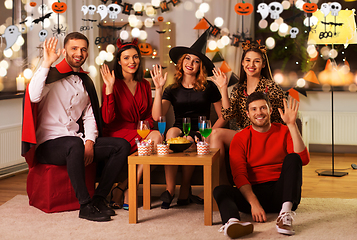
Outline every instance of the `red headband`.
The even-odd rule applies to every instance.
[[[122,43],[120,38],[118,38],[117,43],[116,42],[118,49],[118,51],[125,46],[131,45],[136,46],[138,45],[138,39],[136,38],[133,39],[131,43],[124,43],[124,44]]]

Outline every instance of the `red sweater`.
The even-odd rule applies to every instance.
[[[277,123],[272,123],[269,131],[262,133],[255,131],[250,125],[235,135],[230,145],[230,149],[229,153],[230,159],[230,163],[234,182],[238,189],[239,188],[247,183],[253,185],[273,181],[277,181],[280,176],[283,161],[287,154],[294,153],[292,139],[287,126]],[[309,164],[310,158],[306,147],[302,152],[298,153],[302,160],[303,165]]]

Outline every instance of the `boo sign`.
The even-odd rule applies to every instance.
[[[337,16],[333,16],[330,12],[327,16],[321,11],[317,11],[312,15],[318,19],[316,26],[311,26],[311,30],[309,34],[308,44],[357,44],[357,37],[355,17],[354,10],[340,10]]]

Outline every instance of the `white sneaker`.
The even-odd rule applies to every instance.
[[[228,222],[219,229],[219,232],[224,232],[224,234],[228,236],[232,239],[238,238],[249,234],[253,232],[253,224],[249,222],[242,222],[235,218],[230,218]]]
[[[293,231],[292,223],[294,219],[293,220],[292,214],[296,215],[295,214],[295,212],[283,212],[278,216],[276,224],[277,231],[282,234],[289,235],[294,235],[295,233],[294,229]]]

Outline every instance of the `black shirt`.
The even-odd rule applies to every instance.
[[[204,91],[196,91],[192,88],[185,88],[181,85],[173,90],[172,85],[168,86],[164,91],[162,99],[170,101],[173,106],[174,111],[175,119],[174,127],[179,127],[182,131],[182,118],[187,117],[191,117],[191,131],[198,131],[198,116],[206,116],[206,120],[210,118],[211,103],[215,103],[221,99],[221,95],[216,85],[211,81],[207,81],[206,87]]]

